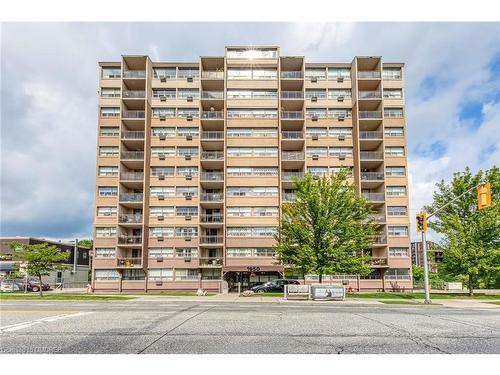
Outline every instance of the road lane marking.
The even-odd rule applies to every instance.
[[[32,321],[19,323],[6,326],[0,327],[0,334],[6,332],[10,332],[19,330],[46,323],[54,322],[59,320],[78,317],[90,314],[93,312],[76,312],[74,313],[57,315],[43,318]]]

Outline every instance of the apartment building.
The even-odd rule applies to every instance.
[[[303,56],[281,56],[279,47],[226,46],[224,56],[201,57],[196,63],[154,62],[147,56],[122,56],[120,61],[99,63],[99,89],[96,209],[94,242],[93,283],[96,290],[140,291],[193,290],[220,290],[227,281],[230,289],[240,282],[243,288],[284,276],[284,267],[276,262],[273,246],[281,204],[295,199],[293,179],[309,172],[318,175],[334,173],[343,167],[349,167],[358,190],[374,207],[379,228],[371,249],[373,272],[369,276],[331,275],[332,279],[362,290],[384,290],[394,284],[411,289],[411,274],[404,90],[404,64],[383,62],[381,57],[356,57],[349,63],[307,63]]]

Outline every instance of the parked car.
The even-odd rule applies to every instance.
[[[50,285],[42,282],[41,286],[39,281],[34,279],[28,279],[27,284],[27,290],[29,291],[36,292],[40,291],[40,288],[44,291],[50,290]],[[26,281],[23,279],[19,279],[14,281],[21,286],[21,290],[24,290]]]
[[[4,280],[0,281],[0,291],[3,292],[11,292],[20,291],[22,290],[20,285],[16,282],[11,280]]]
[[[264,283],[266,284],[257,285],[251,288],[251,289],[254,293],[275,292],[283,292],[284,290],[284,285],[293,284],[298,285],[296,284],[300,284],[299,281],[292,279],[278,279],[271,281]]]

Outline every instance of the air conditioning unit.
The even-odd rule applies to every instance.
[[[160,99],[162,102],[166,101],[167,100],[166,96],[161,96]]]
[[[186,154],[185,156],[185,160],[191,160],[192,158],[193,157],[189,154]]]
[[[162,154],[158,154],[159,159],[161,160],[165,160],[166,156],[165,158],[165,154],[161,153]]]
[[[344,78],[342,77],[337,77],[337,82],[341,82],[340,83],[344,81]]]
[[[312,159],[314,160],[318,160],[319,159],[319,155],[314,154],[313,156],[312,154]]]
[[[157,286],[162,286],[162,282],[160,281],[156,281],[155,284]]]
[[[185,196],[185,199],[188,200],[192,200],[192,195],[189,194]]]
[[[186,262],[190,262],[191,260],[191,258],[189,257],[184,257],[184,261]]]
[[[162,236],[158,236],[157,239],[159,241],[164,241],[164,237]]]
[[[187,82],[193,82],[193,77],[187,77]]]
[[[345,115],[339,115],[338,118],[339,121],[344,121],[345,119]]]
[[[313,115],[312,117],[312,121],[318,121],[318,116],[317,115]]]
[[[190,241],[193,239],[189,236],[186,236],[185,239],[185,241]]]
[[[186,140],[190,140],[189,141],[193,140],[193,136],[191,135],[186,135]]]
[[[319,136],[318,138],[318,135],[314,134],[313,136],[312,134],[312,140],[318,140]]]
[[[192,175],[185,175],[185,179],[188,180],[192,180]]]
[[[192,121],[193,120],[193,116],[192,115],[188,115],[186,118],[187,121]]]
[[[163,221],[164,220],[164,216],[162,215],[158,215],[157,218],[158,221]]]
[[[161,256],[157,257],[156,256],[156,261],[159,262],[163,262],[163,257]]]
[[[312,96],[311,99],[312,102],[317,102],[318,101],[318,97],[316,96]]]
[[[162,82],[166,82],[166,77],[161,77],[160,80]]]
[[[161,115],[159,116],[160,120],[161,121],[165,121],[166,119],[166,115]]]
[[[186,215],[185,218],[186,221],[191,221],[192,219],[192,217],[190,215]]]
[[[338,138],[339,141],[344,141],[345,139],[345,135],[339,135]]]
[[[316,83],[317,81],[317,77],[311,77],[311,82]]]
[[[187,98],[187,102],[193,102],[193,97],[192,96],[188,96]]]
[[[159,180],[165,180],[165,175],[161,174],[159,175],[158,176]]]
[[[162,140],[166,140],[166,135],[164,133],[160,133],[159,135],[159,139]]]
[[[346,158],[346,154],[341,153],[340,155],[339,153],[339,160],[345,160]]]
[[[158,195],[158,200],[164,200],[165,198],[165,196],[163,195]]]
[[[337,99],[338,102],[343,102],[344,100],[344,96],[338,96]]]

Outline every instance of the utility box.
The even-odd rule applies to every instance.
[[[446,290],[451,291],[462,291],[463,289],[463,287],[462,282],[447,282],[446,285]]]

